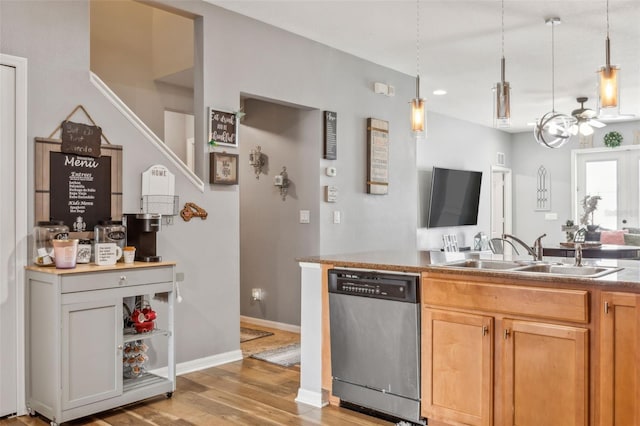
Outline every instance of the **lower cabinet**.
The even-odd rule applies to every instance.
[[[171,396],[175,388],[175,370],[173,324],[175,272],[173,263],[108,267],[83,266],[70,270],[59,270],[52,268],[28,267],[26,275],[26,402],[30,414],[39,413],[50,420],[53,425],[162,394]],[[153,305],[154,328],[138,334],[128,321],[133,316],[129,311],[144,300]]]
[[[538,426],[548,424],[567,426],[587,426],[589,422],[589,356],[588,291],[510,286],[425,274],[422,283],[422,416],[437,424],[487,426],[495,425],[514,426]],[[576,326],[566,325],[567,322],[577,322]]]
[[[612,292],[602,292],[600,300],[600,332],[599,393],[597,398],[599,406],[598,425],[603,426],[617,426],[640,425],[640,295],[636,294]]]
[[[468,425],[488,426],[492,424],[493,364],[493,318],[485,316],[425,308],[422,317],[422,381],[421,416],[434,420],[453,421]]]
[[[572,426],[588,426],[588,329],[520,320],[503,319],[502,373],[503,425],[535,426],[552,423],[557,425]]]
[[[118,396],[122,393],[122,357],[120,353],[122,346],[122,331],[123,305],[121,299],[107,299],[97,301],[62,305],[62,408],[66,410],[79,407],[102,400]]]

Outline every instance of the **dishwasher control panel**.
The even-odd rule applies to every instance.
[[[328,271],[329,277],[329,292],[334,293],[357,296],[369,297],[413,303],[419,303],[418,292],[418,286],[419,280],[417,276],[396,274],[389,274],[371,271],[356,271],[336,269],[332,269]]]

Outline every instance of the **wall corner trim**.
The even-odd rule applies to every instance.
[[[192,184],[202,192],[204,192],[204,182],[198,176],[185,166],[183,162],[178,158],[176,154],[167,147],[155,134],[99,77],[94,73],[90,71],[90,81],[122,114],[133,126],[137,128],[144,137],[151,143],[168,159],[173,163]]]

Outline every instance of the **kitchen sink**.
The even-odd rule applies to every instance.
[[[514,261],[501,261],[489,260],[469,259],[465,259],[467,260],[457,262],[449,263],[442,266],[475,269],[500,270],[510,270],[523,267],[523,263],[519,263]]]
[[[600,277],[615,272],[619,271],[623,268],[613,267],[591,266],[579,266],[550,264],[535,264],[524,267],[518,268],[517,271],[524,272],[528,272],[548,274],[567,276]]]
[[[575,266],[566,264],[550,263],[532,263],[524,261],[510,261],[490,260],[466,259],[466,260],[448,263],[441,266],[448,267],[466,269],[500,271],[517,273],[521,272],[545,275],[566,276],[572,276],[590,278],[596,278],[624,269],[617,267],[593,266]]]

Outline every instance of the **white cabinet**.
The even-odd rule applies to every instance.
[[[174,296],[174,263],[163,262],[103,267],[84,265],[68,270],[34,267],[27,268],[26,282],[27,286],[27,381],[26,386],[28,410],[32,413],[37,412],[50,419],[53,425],[161,394],[171,395],[175,389],[175,370],[173,324]],[[155,330],[139,334],[124,328],[124,302],[140,296],[151,298],[158,315]],[[141,341],[151,347],[155,358],[150,361],[150,370],[135,378],[123,378],[124,349],[128,343]]]

